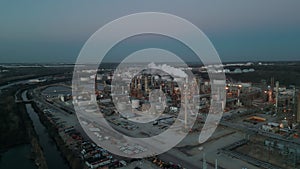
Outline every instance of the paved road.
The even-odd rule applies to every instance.
[[[169,150],[169,151],[163,154],[159,155],[158,154],[158,158],[162,160],[163,161],[171,162],[175,164],[179,164],[183,167],[187,169],[202,169],[203,163],[202,161],[198,161],[193,163],[182,158],[180,158],[175,155],[173,155],[177,152],[174,150]],[[214,167],[207,163],[207,169],[213,169]]]

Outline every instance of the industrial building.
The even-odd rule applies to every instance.
[[[297,102],[297,122],[300,123],[300,92],[298,93]]]

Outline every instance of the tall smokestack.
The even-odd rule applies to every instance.
[[[95,94],[98,94],[98,86],[97,77],[97,73],[95,76]]]
[[[268,100],[271,104],[273,101],[273,91],[270,89],[268,92]]]
[[[184,109],[185,113],[184,119],[185,127],[187,130],[187,126],[188,120],[187,122],[188,118],[188,114],[187,109],[188,104],[187,97],[187,93],[186,89],[187,91],[187,87],[184,91],[184,95],[185,101],[184,107],[185,111]]]
[[[238,102],[237,100],[238,104],[237,102],[238,106],[240,106],[240,87],[238,87],[238,94],[237,92]]]
[[[105,80],[103,82],[104,88],[108,87],[107,86],[107,84]]]
[[[274,77],[271,77],[271,81],[270,83],[272,90],[274,87]]]
[[[154,86],[154,76],[151,76],[151,86]]]
[[[297,104],[297,122],[300,123],[300,92],[298,93]]]
[[[145,92],[148,92],[148,76],[146,76],[145,79]]]
[[[125,87],[123,85],[121,88],[121,94],[124,94],[125,92]]]
[[[141,90],[142,89],[141,78],[140,76],[138,79],[138,89]]]
[[[137,83],[137,78],[134,78],[134,89],[136,89],[138,84]]]
[[[276,94],[276,99],[275,108],[277,114],[278,112],[278,107],[279,93],[279,81],[276,81],[276,90],[275,88]]]

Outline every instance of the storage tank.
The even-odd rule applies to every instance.
[[[134,109],[139,108],[140,104],[140,100],[135,99],[133,100],[132,101],[132,108]]]
[[[95,79],[100,80],[102,80],[103,76],[104,75],[101,75],[97,74],[97,78]]]
[[[122,111],[126,110],[126,103],[124,102],[119,102],[118,101],[117,106],[120,111]]]
[[[156,104],[155,106],[156,110],[162,110],[163,108],[164,107],[160,104]]]
[[[156,80],[159,80],[160,78],[160,77],[156,75],[157,76],[154,76],[155,81]]]
[[[87,77],[80,77],[80,81],[89,81],[89,78]]]

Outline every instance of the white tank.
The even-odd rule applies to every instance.
[[[134,99],[136,100],[132,100],[132,107],[133,109],[138,108],[139,108],[140,104],[140,100]]]
[[[80,81],[89,81],[89,78],[87,77],[82,77],[81,76]]]
[[[97,80],[102,80],[103,76],[98,74],[97,75]]]
[[[158,76],[154,76],[154,79],[157,80],[161,77]]]
[[[121,111],[127,110],[126,109],[126,103],[122,102],[118,102],[117,105],[118,109]]]
[[[155,106],[156,110],[162,110],[163,108],[163,106],[159,104],[158,104],[156,105]]]
[[[92,75],[91,74],[90,79],[95,79],[96,77],[96,75]]]
[[[109,75],[107,77],[108,80],[111,80],[113,76]]]

